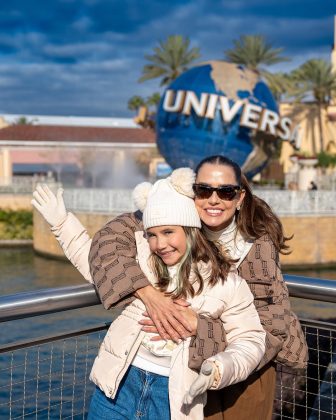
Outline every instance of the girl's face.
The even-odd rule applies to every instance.
[[[245,196],[245,192],[243,190],[237,192],[231,201],[219,198],[216,191],[214,191],[209,198],[205,198],[195,197],[195,202],[197,210],[203,223],[211,230],[216,231],[221,230],[230,225],[234,217],[237,207],[241,205]],[[229,185],[234,186],[238,185],[233,169],[229,166],[205,163],[199,170],[196,180],[196,184],[201,184],[203,185],[217,188]]]
[[[187,248],[187,240],[185,232],[181,226],[160,226],[158,227],[154,227],[147,229],[147,235],[149,246],[151,251],[160,257],[164,263],[168,266],[172,266],[178,263],[182,259],[186,252]]]

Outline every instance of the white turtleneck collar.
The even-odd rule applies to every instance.
[[[217,231],[210,230],[207,226],[203,225],[202,228],[208,240],[215,242],[219,242],[233,259],[238,259],[237,263],[234,264],[238,267],[250,250],[253,244],[253,241],[246,241],[237,229],[235,218],[234,217],[229,226],[221,230]]]
[[[208,240],[213,241],[217,241],[221,238],[222,234],[229,235],[230,237],[235,234],[236,230],[236,223],[234,217],[233,219],[230,224],[230,225],[223,229],[216,231],[209,229],[206,225],[202,224],[202,229],[204,232]]]
[[[177,274],[179,266],[179,264],[176,264],[172,266],[167,266],[168,271],[170,279],[169,284],[167,288],[167,292],[175,292],[179,285],[178,284]]]

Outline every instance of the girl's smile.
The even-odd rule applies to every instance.
[[[187,248],[187,241],[185,232],[181,226],[159,226],[147,229],[147,235],[149,246],[151,251],[160,257],[164,263],[168,266],[172,266],[178,263],[182,259],[186,252]]]

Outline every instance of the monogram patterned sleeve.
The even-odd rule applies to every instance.
[[[299,322],[296,316],[291,310],[288,290],[281,272],[278,252],[268,235],[265,235],[256,240],[249,253],[240,266],[238,270],[241,277],[245,279],[254,297],[254,303],[258,312],[262,325],[266,332],[266,349],[265,354],[258,367],[260,369],[269,362],[273,360],[293,368],[300,368],[304,367],[307,361],[307,348],[306,341]]]
[[[134,299],[133,294],[135,291],[150,284],[146,277],[137,263],[136,258],[136,244],[134,234],[135,232],[143,229],[141,220],[136,213],[125,213],[109,222],[101,229],[96,233],[93,239],[89,255],[90,272],[102,303],[107,310],[114,306],[123,306],[129,303]]]
[[[191,339],[189,350],[189,362],[188,364],[189,368],[194,369],[199,371],[203,362],[210,357],[225,350],[227,345],[225,332],[222,321],[219,319],[212,319],[203,315],[197,315],[198,321],[197,334]]]
[[[289,298],[288,291],[280,270],[279,255],[269,237],[266,235],[256,240],[249,253],[238,269],[239,273],[247,282],[254,297],[254,302],[262,324],[266,332],[266,352],[258,368],[260,368],[270,361],[275,359],[283,344],[288,335],[289,327]]]

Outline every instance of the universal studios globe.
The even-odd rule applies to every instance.
[[[192,68],[181,75],[174,81],[170,85],[162,96],[158,111],[156,127],[157,133],[157,143],[161,153],[172,168],[188,166],[194,168],[205,157],[217,154],[225,155],[238,163],[249,178],[262,170],[276,149],[277,136],[272,135],[261,127],[263,111],[268,110],[268,116],[277,114],[277,105],[268,87],[259,77],[256,73],[241,66],[221,61],[211,61]]]

